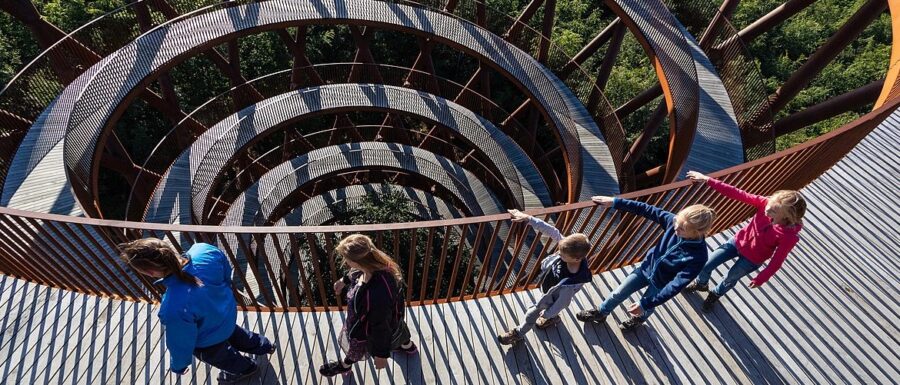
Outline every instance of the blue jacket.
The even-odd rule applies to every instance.
[[[162,298],[158,315],[165,328],[166,344],[170,354],[170,369],[176,372],[181,372],[191,364],[193,349],[211,346],[227,340],[235,329],[237,312],[236,305],[231,286],[232,269],[224,254],[214,246],[203,243],[196,243],[185,253],[190,260],[182,269],[201,280],[204,284],[199,287],[181,281],[173,274],[160,280],[166,287],[166,291]]]
[[[649,250],[638,269],[659,291],[655,296],[641,298],[640,305],[645,311],[660,305],[678,294],[694,279],[699,275],[707,260],[708,252],[705,240],[701,238],[690,240],[681,238],[676,235],[674,227],[675,214],[641,202],[623,199],[614,198],[613,208],[640,215],[655,222],[665,229],[660,241]]]

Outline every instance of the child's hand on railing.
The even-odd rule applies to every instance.
[[[333,285],[333,288],[336,295],[340,295],[345,286],[345,284],[342,279],[338,279]]]
[[[705,183],[709,178],[709,177],[701,173],[694,171],[688,171],[686,175],[692,182],[697,183]]]
[[[531,216],[531,215],[526,214],[516,209],[510,209],[512,210],[508,210],[508,211],[512,218],[511,220],[514,222],[523,222],[528,221]]]
[[[613,197],[605,196],[593,196],[591,199],[595,204],[600,205],[606,207],[610,207],[613,203],[614,198]]]

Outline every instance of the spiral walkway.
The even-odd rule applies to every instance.
[[[900,376],[900,329],[895,321],[900,312],[894,293],[900,290],[900,269],[894,245],[900,242],[897,219],[882,213],[900,211],[895,175],[900,171],[900,159],[894,149],[900,146],[900,113],[895,113],[857,146],[847,157],[803,190],[811,206],[802,240],[778,275],[762,289],[749,290],[742,282],[712,314],[700,312],[701,296],[685,293],[661,308],[644,329],[623,335],[612,323],[625,319],[624,311],[617,309],[607,326],[585,326],[574,319],[575,312],[596,306],[632,268],[617,269],[600,275],[578,295],[557,329],[531,332],[523,345],[511,348],[498,345],[494,336],[514,324],[537,295],[535,290],[460,302],[408,308],[407,318],[422,352],[416,357],[395,356],[387,371],[376,372],[370,362],[358,365],[347,381],[322,379],[314,369],[326,359],[335,357],[335,342],[342,320],[342,312],[240,312],[239,323],[263,332],[278,342],[280,350],[266,360],[262,374],[247,384],[311,384],[334,383],[381,384],[467,384],[736,383],[890,383]],[[0,384],[50,383],[83,384],[170,384],[165,372],[167,356],[154,306],[89,296],[29,283],[5,276],[0,277],[0,355],[7,358],[0,366]],[[200,364],[180,383],[203,384],[214,382],[215,371]],[[728,239],[732,229],[707,240],[712,248]]]

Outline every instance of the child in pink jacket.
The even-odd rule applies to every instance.
[[[785,190],[777,191],[771,197],[766,197],[750,194],[728,184],[691,170],[687,175],[694,183],[705,183],[727,197],[756,207],[756,213],[748,224],[736,233],[734,237],[711,254],[708,261],[695,281],[685,289],[689,291],[708,291],[708,283],[712,271],[726,261],[737,258],[725,277],[717,286],[710,290],[703,304],[703,311],[711,311],[718,300],[744,276],[756,271],[764,262],[769,261],[766,267],[751,279],[749,287],[756,288],[768,281],[781,267],[789,252],[799,240],[799,233],[802,228],[802,218],[806,209],[806,203],[800,192]]]

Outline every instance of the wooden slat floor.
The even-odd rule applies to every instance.
[[[666,383],[759,384],[780,383],[891,384],[900,379],[900,306],[896,292],[900,291],[898,200],[900,164],[898,121],[896,113],[834,168],[804,190],[810,205],[802,240],[779,273],[761,289],[747,289],[746,279],[723,299],[720,307],[708,314],[699,311],[702,297],[686,293],[660,308],[648,324],[635,332],[622,334],[613,324],[626,318],[621,308],[616,310],[607,325],[583,325],[573,318],[578,310],[595,307],[631,270],[627,268],[600,274],[576,298],[558,328],[530,333],[525,342],[514,348],[499,346],[494,337],[517,321],[537,295],[535,291],[408,309],[408,321],[421,351],[417,356],[396,356],[388,370],[376,372],[370,361],[356,366],[351,376],[330,380],[321,378],[315,370],[324,360],[336,358],[336,336],[344,316],[339,312],[307,313],[240,313],[241,323],[276,340],[280,349],[272,356],[262,359],[263,371],[248,384],[587,384]],[[214,384],[217,371],[198,364],[189,376],[178,379],[166,375],[167,355],[154,306],[103,299],[40,286],[0,275],[0,384]],[[727,241],[731,231],[709,238],[710,248]]]

